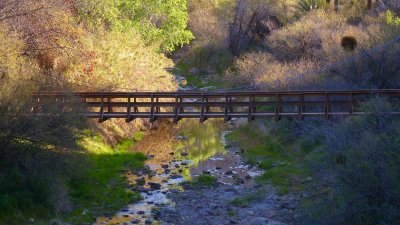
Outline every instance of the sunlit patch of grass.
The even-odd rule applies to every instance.
[[[128,149],[134,145],[135,140],[127,140],[120,143],[114,148],[104,143],[99,135],[84,138],[80,144],[86,149],[86,153],[80,153],[84,159],[83,162],[87,165],[81,165],[82,173],[79,177],[72,179],[70,183],[71,195],[73,197],[76,207],[70,216],[68,216],[68,221],[75,222],[93,222],[94,217],[107,213],[111,213],[135,201],[140,199],[139,193],[135,193],[127,189],[128,185],[127,180],[123,175],[123,171],[128,170],[134,170],[142,168],[146,159],[144,155],[140,153],[129,152]]]

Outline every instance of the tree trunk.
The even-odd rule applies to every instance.
[[[334,5],[334,10],[337,12],[339,9],[339,0],[335,0]]]
[[[367,6],[368,10],[371,10],[372,8],[372,0],[367,0]]]

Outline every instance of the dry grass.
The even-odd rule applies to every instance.
[[[276,31],[269,37],[267,49],[264,51],[247,53],[236,59],[232,68],[226,72],[226,81],[233,85],[238,85],[251,84],[266,87],[272,84],[276,88],[287,88],[291,85],[297,85],[297,88],[306,85],[316,84],[316,77],[293,83],[287,82],[287,78],[297,74],[313,70],[322,66],[329,65],[359,54],[366,51],[395,37],[398,32],[386,25],[382,16],[378,17],[365,16],[362,23],[356,26],[349,24],[346,17],[336,13],[321,11],[312,11],[296,22]],[[342,47],[341,44],[343,37],[354,37],[357,43],[356,48],[352,51]],[[343,70],[343,77],[339,76],[341,82],[348,79],[349,74],[355,73],[348,69],[337,68],[338,71]],[[356,76],[370,76],[368,77],[358,77],[359,80],[367,79],[371,79],[372,74],[358,75]],[[326,82],[319,75],[319,84]]]

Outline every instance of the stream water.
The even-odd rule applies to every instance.
[[[236,123],[233,122],[226,124],[221,120],[209,120],[202,124],[195,120],[183,120],[176,125],[164,122],[159,123],[157,128],[151,131],[151,134],[146,136],[143,140],[136,145],[134,150],[142,152],[148,156],[146,164],[150,172],[139,172],[127,174],[130,183],[135,186],[134,191],[140,191],[143,200],[127,206],[112,216],[105,216],[97,219],[95,225],[108,224],[164,224],[158,219],[157,210],[162,207],[174,207],[174,202],[167,197],[167,193],[185,191],[180,184],[185,181],[189,181],[202,174],[206,174],[218,178],[218,182],[228,185],[239,185],[247,187],[253,187],[254,177],[263,174],[261,170],[245,163],[237,149],[228,147],[226,141],[226,136],[234,127]]]

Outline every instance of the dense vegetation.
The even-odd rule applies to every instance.
[[[175,71],[185,75],[189,84],[231,87],[249,86],[280,90],[310,88],[315,89],[400,88],[400,40],[400,1],[378,0],[369,8],[371,1],[355,0],[351,1],[299,0],[276,1],[271,0],[83,0],[2,0],[0,7],[0,224],[23,224],[33,218],[46,224],[52,217],[74,223],[92,222],[95,216],[110,212],[138,198],[138,194],[126,190],[126,182],[121,171],[141,169],[145,156],[128,151],[144,135],[138,130],[146,130],[147,121],[139,121],[129,124],[112,120],[100,125],[83,119],[78,116],[82,106],[73,100],[55,103],[33,98],[29,93],[44,91],[79,91],[176,90],[177,84],[174,77],[164,69],[177,65]],[[266,121],[244,126],[229,136],[245,148],[245,156],[251,163],[258,164],[268,172],[258,179],[260,183],[271,183],[279,188],[279,194],[304,192],[313,193],[303,201],[303,221],[307,224],[395,224],[400,218],[399,193],[399,121],[387,114],[391,106],[382,99],[375,99],[363,106],[371,113],[363,117],[331,121],[308,120],[300,123],[290,120],[276,124]],[[214,180],[209,177],[200,177],[198,184],[213,184]],[[70,108],[71,114],[59,113],[62,108]],[[298,79],[287,79],[298,74],[304,74]],[[209,83],[205,83],[200,77],[206,77]]]
[[[113,121],[101,125],[79,118],[80,105],[71,98],[63,103],[56,104],[51,100],[33,98],[28,94],[39,91],[62,91],[66,93],[73,91],[98,90],[174,90],[176,85],[172,76],[164,69],[174,64],[165,55],[193,39],[191,32],[186,29],[187,20],[186,1],[154,2],[133,1],[59,0],[42,1],[32,0],[6,0],[0,2],[0,71],[0,224],[24,224],[30,220],[41,221],[56,218],[76,223],[91,222],[97,216],[114,211],[138,198],[138,194],[126,190],[126,182],[121,171],[141,169],[145,157],[141,154],[129,152],[138,129],[144,126],[140,121],[134,124],[128,125]],[[63,108],[71,109],[69,114],[59,113]]]

